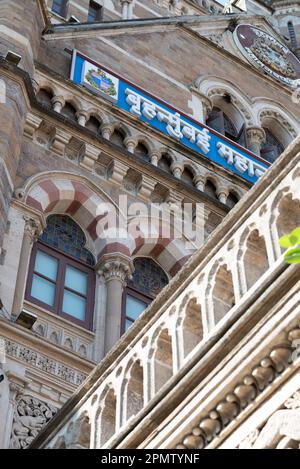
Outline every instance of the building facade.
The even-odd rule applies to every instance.
[[[297,267],[286,267],[277,239],[300,224],[298,179],[300,114],[299,109],[299,80],[300,2],[282,1],[105,0],[101,1],[26,0],[22,3],[0,0],[0,163],[0,398],[0,448],[55,447],[182,448],[268,446],[296,447],[299,442],[297,353],[295,343],[298,339]],[[283,413],[297,420],[283,440],[279,437]],[[277,431],[261,430],[272,414]]]

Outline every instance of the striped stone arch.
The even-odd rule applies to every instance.
[[[98,239],[101,228],[105,231],[105,226],[101,226],[101,221],[104,217],[98,209],[105,202],[108,212],[118,211],[112,201],[105,195],[91,188],[87,182],[73,178],[65,177],[62,175],[52,176],[54,175],[46,175],[33,182],[25,192],[25,203],[29,206],[41,212],[46,216],[52,213],[58,213],[72,216],[79,225],[87,231],[95,243]]]
[[[138,233],[129,226],[119,229],[116,233],[116,225],[122,215],[116,205],[104,192],[95,187],[88,181],[75,176],[51,173],[42,175],[32,180],[25,189],[24,200],[26,204],[47,216],[54,213],[70,215],[89,234],[93,242],[98,260],[105,254],[120,253],[129,257],[148,256],[154,258],[172,277],[178,272],[193,252],[186,248],[185,241],[181,239],[176,239],[172,236],[165,237],[158,226],[151,226],[151,238],[148,234],[148,224],[142,225]],[[105,204],[106,213],[98,209]]]

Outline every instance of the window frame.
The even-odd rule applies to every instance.
[[[65,19],[66,19],[68,13],[69,5],[69,0],[62,0],[61,2],[60,11],[58,12],[53,9],[54,8],[54,4],[55,0],[52,0],[51,11],[53,13],[60,16],[61,17]]]
[[[137,320],[133,321],[131,320],[133,319],[126,315],[126,300],[128,295],[132,296],[133,297],[146,303],[146,305],[147,305],[145,309],[152,303],[154,299],[146,295],[141,293],[134,289],[130,287],[125,287],[123,290],[122,300],[122,304],[121,325],[121,330],[120,332],[122,336],[126,332],[126,320],[132,321],[132,325]]]
[[[49,246],[38,240],[34,245],[32,251],[29,265],[25,295],[25,299],[67,320],[87,329],[92,330],[93,324],[93,319],[95,296],[95,272],[93,268],[54,248]],[[62,308],[65,288],[68,291],[73,292],[82,298],[86,298],[86,316],[84,321],[83,321],[63,312]],[[55,284],[55,300],[53,306],[47,304],[36,298],[31,295],[33,281],[33,277],[35,274]],[[52,281],[42,274],[34,272],[36,271],[34,269],[38,250],[54,258],[58,261],[58,265],[56,282]],[[88,275],[88,282],[87,295],[85,296],[65,286],[66,270],[68,265]]]
[[[89,23],[93,23],[100,22],[103,20],[104,8],[103,6],[99,4],[92,0],[90,0],[89,3],[88,13],[88,17],[87,19]],[[90,20],[91,12],[91,11],[96,12],[96,16],[91,19]]]

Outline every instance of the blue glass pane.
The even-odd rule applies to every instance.
[[[86,239],[84,234],[81,229],[72,219],[67,216],[55,215],[50,215],[47,220],[47,226],[40,238],[44,243],[61,251],[88,265],[93,266],[95,265],[95,261],[92,255],[85,247]]]
[[[151,298],[155,298],[159,293],[168,283],[168,278],[164,271],[155,262],[148,258],[136,258],[134,261],[134,271],[132,280],[128,281],[128,286],[134,288],[134,289],[151,297]]]
[[[82,294],[86,296],[87,292],[87,288],[88,278],[87,274],[73,267],[67,265],[65,281],[65,286]]]
[[[144,302],[130,295],[127,295],[126,300],[126,316],[133,319],[133,320],[137,319],[146,308],[148,305]]]
[[[64,292],[63,307],[63,312],[78,319],[83,321],[85,320],[86,304],[86,300],[83,298],[71,292],[65,290]]]
[[[126,320],[125,325],[125,331],[126,331],[132,326],[134,322],[129,320]]]
[[[58,261],[53,257],[48,255],[41,251],[37,251],[36,259],[34,268],[35,272],[41,273],[41,274],[54,281],[56,281],[57,277]]]
[[[54,306],[55,298],[55,285],[48,281],[34,274],[33,276],[33,280],[31,292],[31,296],[50,306]]]

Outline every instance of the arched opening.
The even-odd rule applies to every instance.
[[[209,196],[217,200],[218,200],[217,194],[217,190],[215,185],[213,181],[209,179],[207,179],[205,185],[204,189],[204,193],[205,193]]]
[[[47,220],[47,225],[43,233],[33,248],[30,262],[26,292],[26,299],[58,315],[87,328],[91,328],[92,324],[95,289],[95,274],[94,269],[95,261],[93,255],[85,247],[86,239],[82,230],[70,217],[63,215],[50,215]]]
[[[186,167],[185,166],[183,173],[182,171],[181,180],[184,182],[189,185],[194,186],[194,175],[190,168]]]
[[[144,404],[143,389],[143,369],[140,361],[136,361],[132,366],[130,372],[130,376],[129,381],[127,387],[127,419],[135,415],[142,409]]]
[[[226,203],[226,205],[232,209],[238,202],[239,200],[238,196],[232,191],[230,191],[227,198]]]
[[[216,104],[208,116],[206,123],[208,127],[209,127],[224,135],[233,141],[245,147],[247,146],[247,140],[246,125],[242,117],[239,112],[232,104],[230,94],[225,94],[227,95],[217,97],[216,96],[214,100]]]
[[[77,110],[74,105],[69,102],[66,102],[61,112],[61,114],[67,118],[75,121],[77,120],[76,116],[77,112]]]
[[[52,108],[52,100],[54,95],[51,89],[41,88],[37,94],[36,97],[38,101],[49,108]]]
[[[221,265],[218,269],[215,279],[213,291],[212,293],[213,299],[214,314],[215,324],[217,324],[235,304],[235,300],[233,284],[232,275],[230,271],[228,270],[226,265]]]
[[[284,147],[279,140],[273,133],[271,130],[264,126],[264,130],[266,135],[266,141],[262,144],[261,149],[261,156],[266,160],[272,163],[277,159],[284,150]]]
[[[134,271],[132,279],[128,281],[127,288],[124,289],[123,299],[122,332],[127,331],[136,320],[153,300],[168,283],[168,277],[162,268],[150,258],[140,257],[134,260]]]
[[[158,162],[158,167],[163,170],[169,173],[170,174],[172,174],[171,167],[172,161],[170,157],[167,153],[163,153],[161,156],[160,160]]]
[[[277,229],[279,237],[290,233],[294,229],[300,226],[300,201],[297,199],[293,199],[292,194],[288,194],[281,199],[278,209],[279,213],[276,224],[277,224]]]
[[[244,256],[244,265],[247,285],[247,289],[250,289],[264,273],[265,273],[269,266],[266,247],[264,237],[259,235],[258,230],[254,230],[248,237],[246,247],[246,252]]]
[[[101,122],[100,121],[96,116],[91,115],[88,121],[87,122],[85,127],[91,131],[95,133],[99,133],[100,129]]]
[[[120,147],[124,147],[124,143],[125,135],[123,131],[119,129],[115,129],[113,133],[110,138],[110,141],[114,144]]]
[[[160,333],[158,337],[155,345],[154,366],[154,374],[155,388],[155,392],[158,392],[165,383],[172,377],[173,373],[173,368],[172,345],[171,338],[169,334],[167,329],[163,329]]]
[[[112,388],[107,393],[104,400],[102,407],[102,411],[100,415],[100,448],[115,434],[116,430],[116,397]]]
[[[201,313],[201,306],[197,303],[197,299],[193,297],[188,303],[186,307],[184,320],[182,325],[183,329],[183,336],[184,354],[185,358],[196,346],[203,338],[203,327]]]
[[[134,151],[135,156],[136,156],[146,161],[150,162],[150,158],[148,148],[141,142],[139,142]]]

